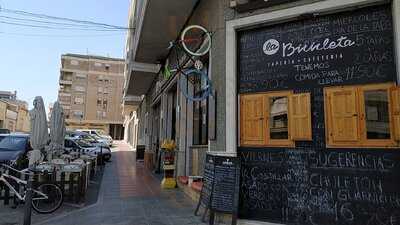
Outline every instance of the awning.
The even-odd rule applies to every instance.
[[[135,30],[128,39],[129,47],[127,50],[127,65],[125,89],[124,95],[140,96],[145,95],[151,86],[153,81],[160,69],[160,63],[166,57],[169,52],[169,43],[177,38],[194,8],[198,0],[180,0],[158,1],[143,0],[138,2],[135,18]]]

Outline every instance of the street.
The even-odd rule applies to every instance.
[[[109,225],[149,225],[200,224],[200,218],[193,215],[195,204],[190,200],[179,189],[165,191],[160,189],[160,181],[147,170],[145,170],[142,163],[136,163],[135,152],[131,151],[128,145],[122,142],[117,142],[116,148],[114,148],[112,162],[107,165],[104,173],[98,201],[95,205],[54,218],[37,224],[38,225],[90,225],[94,224]]]
[[[140,162],[136,163],[135,154],[125,142],[117,142],[116,146],[113,150],[112,162],[108,163],[105,168],[98,199],[96,203],[90,206],[75,210],[65,205],[60,209],[63,213],[56,212],[56,217],[37,215],[35,212],[32,216],[33,224],[38,225],[128,225],[173,225],[177,224],[186,225],[192,224],[193,225],[201,224],[200,218],[193,215],[195,203],[185,196],[183,192],[178,189],[168,190],[162,190],[160,187],[160,180],[143,167],[143,163]],[[23,208],[11,209],[7,206],[7,212],[15,214],[9,218],[23,215],[17,212]],[[16,224],[16,221],[4,221],[5,217],[1,216],[0,225]],[[1,205],[0,210],[1,212],[5,206]]]

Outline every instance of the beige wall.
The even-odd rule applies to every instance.
[[[30,120],[28,110],[23,108],[20,108],[18,112],[18,116],[16,126],[16,131],[21,132],[29,132],[30,130]]]
[[[124,61],[111,60],[101,59],[97,59],[92,57],[88,58],[85,58],[73,57],[66,56],[62,58],[62,68],[69,70],[78,70],[89,71],[102,72],[106,71],[106,65],[108,68],[107,72],[114,73],[123,73],[125,64],[124,65]],[[78,65],[76,65],[76,60],[77,62],[78,60]],[[75,62],[70,63],[72,62],[70,61],[75,61]]]
[[[5,120],[7,105],[5,102],[1,102],[0,100],[0,120],[4,121]],[[0,128],[2,128],[1,126]]]
[[[4,128],[8,129],[12,132],[29,132],[30,130],[30,122],[28,110],[27,111],[26,106],[13,103],[0,101],[0,128]]]
[[[18,116],[18,112],[17,110],[13,110],[14,108],[14,106],[9,104],[7,106],[6,115],[4,123],[5,128],[10,130],[11,132],[15,132],[16,130],[17,120]]]

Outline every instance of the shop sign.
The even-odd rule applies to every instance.
[[[266,27],[243,31],[239,33],[238,51],[239,63],[239,89],[240,93],[289,89],[294,89],[300,87],[318,87],[334,85],[348,85],[373,83],[392,82],[396,79],[393,28],[391,10],[388,5],[365,8],[360,10],[329,15]]]

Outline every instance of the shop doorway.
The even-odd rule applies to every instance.
[[[155,162],[155,172],[158,173],[160,172],[160,161],[159,157],[160,153],[160,125],[162,121],[161,120],[161,104],[157,103],[153,108],[152,130],[151,141],[152,148],[154,149],[154,157],[153,161]]]
[[[122,124],[110,124],[110,128],[109,132],[111,137],[115,140],[123,140],[124,132],[124,128]]]

